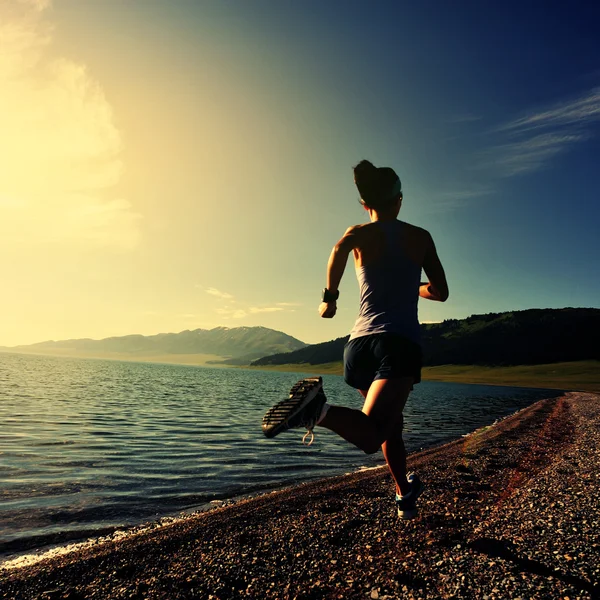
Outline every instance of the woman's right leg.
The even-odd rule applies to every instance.
[[[393,379],[377,380],[372,383],[366,395],[363,411],[337,406],[330,406],[325,416],[318,424],[333,431],[368,454],[376,453],[384,442],[389,438],[400,421],[403,409],[413,384],[413,379],[408,377]],[[364,397],[366,392],[361,391]]]
[[[376,424],[373,420],[362,411],[341,406],[331,405],[328,410],[325,416],[317,425],[326,427],[368,454],[372,454],[378,451],[381,446],[383,440]]]

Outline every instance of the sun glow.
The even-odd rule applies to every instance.
[[[2,245],[35,245],[49,242],[133,246],[139,239],[138,216],[126,199],[120,197],[112,190],[119,182],[123,169],[121,157],[122,139],[115,125],[111,108],[100,86],[88,72],[85,66],[68,58],[52,55],[53,30],[43,19],[50,2],[30,0],[16,4],[9,1],[0,8],[0,128],[0,236]]]

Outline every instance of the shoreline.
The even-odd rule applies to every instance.
[[[0,543],[0,575],[3,570],[28,566],[46,558],[61,555],[76,549],[81,549],[103,543],[136,535],[141,532],[159,528],[167,524],[186,520],[238,502],[294,488],[301,485],[319,481],[324,482],[373,470],[386,469],[384,458],[380,456],[381,464],[373,466],[366,465],[341,467],[336,472],[325,475],[314,475],[297,483],[280,482],[274,486],[250,491],[234,493],[230,496],[214,499],[198,505],[158,515],[153,519],[146,519],[124,524],[107,524],[101,527],[67,531],[30,536]],[[410,456],[437,449],[456,442],[490,428],[505,420],[519,414],[530,406],[525,406],[457,437],[448,437],[445,441],[431,442],[411,451]],[[548,388],[548,392],[558,392]]]
[[[600,509],[594,495],[600,480],[600,450],[596,449],[600,418],[600,396],[588,393],[568,393],[554,399],[543,400],[453,442],[409,455],[409,467],[418,471],[428,487],[420,502],[420,516],[412,521],[398,521],[394,512],[391,478],[384,467],[301,484],[246,499],[121,539],[109,540],[28,566],[0,572],[0,598],[39,598],[45,591],[49,598],[233,598],[393,598],[432,597],[503,598],[515,596],[599,598],[600,588],[600,534],[597,527]]]
[[[478,365],[454,365],[424,366],[422,372],[422,381],[427,382],[460,383],[472,385],[484,385],[532,388],[600,393],[600,361],[591,360],[536,365],[496,366],[489,367]],[[301,373],[309,373],[313,375],[343,375],[342,361],[312,365],[307,363],[253,366],[249,365],[229,365],[206,362],[217,355],[163,355],[159,356],[95,355],[88,356],[75,353],[16,352],[8,350],[0,350],[0,354],[91,360],[103,360],[144,364],[171,365],[225,370],[232,369]]]
[[[105,544],[133,538],[148,532],[178,523],[182,523],[213,512],[234,506],[242,502],[258,499],[285,492],[291,492],[301,486],[321,482],[325,484],[331,480],[336,480],[376,470],[384,470],[388,467],[384,464],[370,467],[361,467],[351,472],[325,477],[311,479],[297,483],[236,496],[223,500],[215,500],[210,502],[211,506],[204,508],[196,508],[162,516],[154,520],[131,525],[115,526],[110,526],[98,530],[96,534],[59,542],[45,544],[39,547],[0,554],[0,581],[3,573],[37,564],[38,562]]]
[[[486,385],[508,387],[536,388],[540,389],[600,393],[600,361],[587,360],[569,362],[532,365],[498,366],[466,365],[455,365],[423,366],[422,371],[422,382],[459,383],[473,385]],[[235,367],[256,370],[283,372],[313,373],[317,375],[343,375],[343,366],[341,361],[312,365],[307,363],[297,364],[270,365]]]

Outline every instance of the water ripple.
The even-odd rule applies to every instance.
[[[381,455],[367,456],[326,430],[319,430],[312,448],[301,446],[302,433],[293,431],[271,441],[261,436],[260,421],[266,409],[283,397],[301,374],[199,368],[184,366],[0,354],[0,478],[0,549],[15,540],[51,536],[59,532],[71,536],[76,531],[136,523],[217,500],[383,463]],[[423,382],[412,395],[405,412],[407,447],[412,450],[452,439],[549,395],[548,391]],[[338,377],[325,376],[325,385],[330,401],[359,409],[363,400]]]

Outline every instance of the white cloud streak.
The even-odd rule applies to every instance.
[[[596,87],[577,98],[556,104],[550,108],[534,112],[506,123],[494,129],[492,133],[508,136],[507,140],[482,153],[483,159],[482,167],[493,167],[501,177],[509,177],[546,168],[558,156],[569,151],[575,146],[591,138],[593,134],[591,128],[594,123],[600,121],[600,88]]]
[[[223,317],[223,318],[228,319],[232,318],[237,319],[245,318],[249,314],[245,310],[241,309],[218,308],[214,311]]]
[[[253,315],[273,313],[284,312],[296,312],[292,307],[299,305],[295,303],[280,302],[273,306],[251,306],[247,307],[233,306],[229,304],[216,308],[214,311],[224,319],[242,319]],[[208,288],[214,291],[209,293],[218,297],[222,297],[220,292],[214,288]]]
[[[551,108],[530,114],[507,123],[497,129],[498,131],[515,132],[522,132],[532,129],[548,127],[577,126],[584,126],[590,122],[600,120],[600,87],[596,87],[587,93],[576,99],[556,104]]]
[[[476,154],[472,163],[474,171],[486,171],[486,183],[473,182],[462,185],[455,191],[451,190],[433,194],[427,199],[432,212],[444,212],[462,208],[471,204],[472,200],[494,193],[494,181],[541,170],[549,166],[560,156],[593,137],[594,133],[593,126],[600,121],[600,87],[595,87],[578,97],[555,103],[548,107],[533,111],[500,125],[487,132],[487,136],[493,136],[493,143]],[[463,123],[479,120],[477,115],[466,114],[455,117],[454,123]]]
[[[206,289],[206,293],[226,300],[233,300],[234,297],[230,294],[211,287]]]
[[[275,306],[277,307],[250,307],[248,311],[252,314],[262,313],[277,312],[282,311],[285,309],[284,308],[280,306]]]
[[[575,144],[590,138],[586,133],[545,133],[528,138],[518,142],[502,145],[495,148],[493,162],[501,170],[503,175],[507,177],[542,169],[555,157],[566,152]]]

